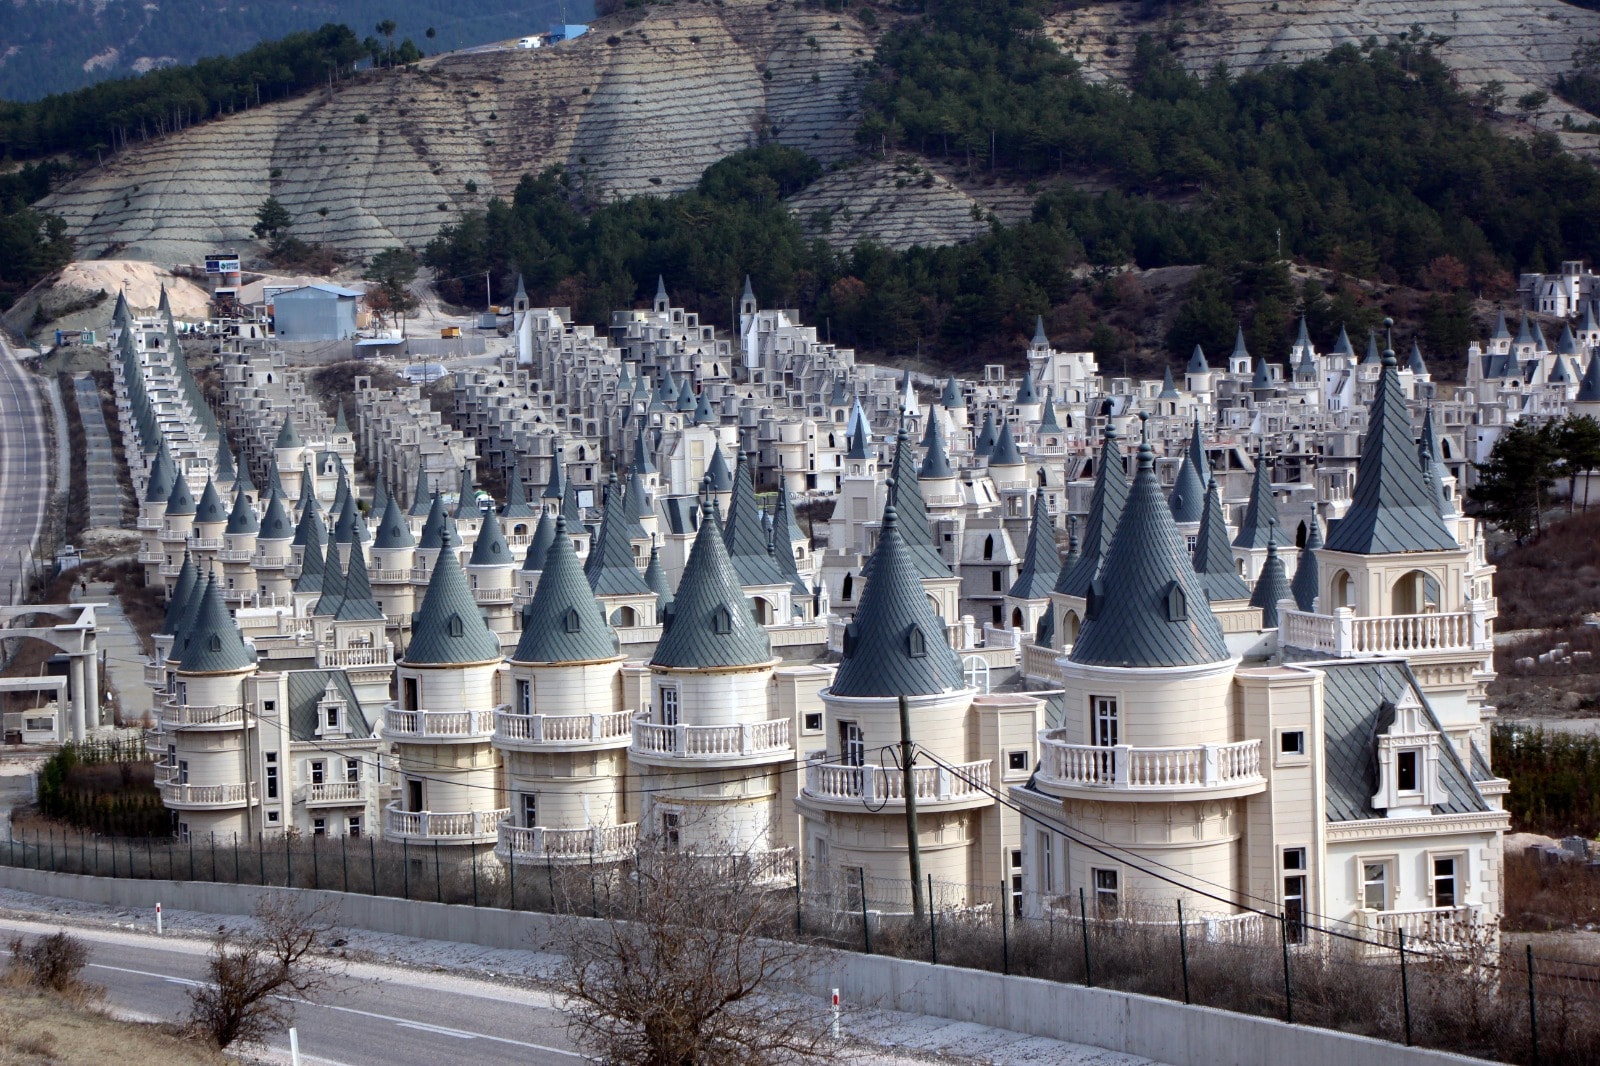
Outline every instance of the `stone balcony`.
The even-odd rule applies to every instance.
[[[365,805],[369,792],[366,781],[336,781],[334,782],[312,783],[303,786],[302,799],[307,806],[321,807]]]
[[[254,725],[254,716],[243,704],[227,705],[189,705],[168,701],[161,704],[156,710],[157,724],[162,731],[210,731],[243,729]]]
[[[176,810],[216,810],[242,807],[256,802],[258,790],[257,782],[202,785],[183,783],[174,780],[158,781],[158,787],[164,806]]]
[[[1474,603],[1472,611],[1380,616],[1357,616],[1350,608],[1340,608],[1332,614],[1317,614],[1295,611],[1282,612],[1281,642],[1284,646],[1332,658],[1384,657],[1493,651],[1493,637],[1490,623],[1497,613],[1497,602],[1492,598]]]
[[[393,645],[387,642],[380,646],[371,647],[324,648],[319,646],[316,650],[317,669],[359,668],[368,667],[378,669],[392,667],[394,663],[394,652]]]
[[[497,748],[530,751],[569,751],[624,747],[631,743],[633,711],[560,716],[496,712],[493,742]]]
[[[803,803],[835,809],[860,811],[864,805],[874,811],[890,809],[903,810],[905,803],[904,774],[900,767],[870,764],[852,765],[826,762],[814,756],[805,766],[805,781],[799,797]],[[992,775],[992,760],[982,760],[949,766],[930,765],[913,767],[912,782],[917,808],[960,809],[987,805],[995,801],[988,789]]]
[[[1402,910],[1383,910],[1363,909],[1356,911],[1357,924],[1363,932],[1367,954],[1379,954],[1400,948],[1402,934],[1407,945],[1426,952],[1436,952],[1469,949],[1482,942],[1485,932],[1481,907],[1469,905]]]
[[[1040,762],[1036,781],[1041,790],[1065,797],[1114,799],[1118,801],[1161,801],[1196,798],[1225,798],[1255,794],[1266,789],[1260,767],[1261,743],[1259,739],[1223,744],[1208,744],[1174,747],[1098,746],[1066,743],[1061,729],[1040,733]]]
[[[733,766],[771,762],[792,755],[789,719],[774,719],[736,724],[711,726],[667,725],[652,723],[641,716],[633,719],[630,758],[657,763],[690,762],[708,765]]]
[[[509,809],[457,812],[403,811],[396,804],[385,808],[384,836],[389,840],[416,842],[438,842],[444,844],[466,844],[497,842],[499,826],[509,815]]]
[[[525,864],[554,864],[616,861],[633,854],[638,841],[638,823],[565,829],[540,827],[520,828],[507,821],[499,826],[495,854],[503,862]]]
[[[511,604],[516,589],[510,588],[475,588],[471,590],[474,601],[481,605],[488,605]]]
[[[402,709],[390,703],[384,709],[384,734],[387,739],[426,743],[477,742],[489,740],[494,735],[496,714],[509,708],[503,707],[484,710],[449,711],[433,711],[418,709]]]

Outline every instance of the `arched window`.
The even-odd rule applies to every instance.
[[[985,540],[983,554],[984,560],[992,560],[994,552],[994,536],[988,535]]]
[[[1075,611],[1069,611],[1063,616],[1062,633],[1063,647],[1069,646],[1074,643],[1079,632],[1080,620]]]
[[[1023,618],[1022,613],[1019,608],[1014,608],[1012,614],[1011,627],[1015,629],[1020,629],[1023,625]]]
[[[1390,598],[1391,614],[1420,614],[1439,610],[1439,583],[1433,576],[1422,570],[1412,570],[1398,578],[1391,587]]]
[[[920,628],[913,625],[907,632],[907,642],[908,654],[913,658],[921,658],[927,656],[926,639]]]
[[[712,624],[713,632],[719,635],[727,635],[731,633],[732,625],[732,616],[726,605],[719,605],[713,613]]]
[[[1332,607],[1355,607],[1355,598],[1354,583],[1348,571],[1340,570],[1333,575],[1330,585],[1330,599]]]

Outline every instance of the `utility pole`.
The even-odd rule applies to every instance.
[[[491,281],[490,271],[485,271],[486,300],[486,312],[493,313],[494,309],[492,300]]]
[[[898,701],[901,735],[901,755],[912,904],[915,918],[919,923],[925,916],[922,882],[923,875],[921,863],[913,767],[914,746],[911,738],[908,700],[905,695],[900,695]]]

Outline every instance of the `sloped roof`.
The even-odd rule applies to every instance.
[[[634,564],[632,547],[626,526],[627,521],[615,482],[606,485],[604,510],[600,528],[591,547],[584,569],[593,592],[597,595],[646,595],[650,592]]]
[[[499,518],[491,511],[482,520],[469,560],[469,566],[500,566],[511,567],[514,563],[512,553],[504,535]]]
[[[541,516],[525,553],[521,569],[525,571],[538,571],[542,569],[547,552],[554,540],[556,526],[554,518],[546,511]]]
[[[1031,373],[1025,370],[1021,377],[1015,401],[1018,405],[1027,404],[1035,404],[1039,402],[1038,392]]]
[[[1351,505],[1344,517],[1331,528],[1327,538],[1327,550],[1366,555],[1414,551],[1449,550],[1459,547],[1440,518],[1436,499],[1425,482],[1412,432],[1409,411],[1398,379],[1393,352],[1386,355],[1357,468],[1356,482]]]
[[[713,512],[708,509],[700,525],[674,599],[664,619],[664,631],[651,660],[651,665],[681,669],[756,666],[772,661],[771,643],[765,631],[756,621],[749,601],[744,595]]]
[[[452,528],[447,517],[442,499],[438,494],[434,494],[431,500],[427,517],[424,522],[418,547],[424,550],[436,550],[446,546],[451,546]]]
[[[292,741],[311,742],[319,739],[317,732],[320,722],[320,709],[330,683],[334,686],[334,694],[344,705],[342,722],[350,738],[365,739],[373,736],[370,722],[352,687],[347,673],[342,670],[293,670],[286,673],[289,730]]]
[[[504,518],[525,518],[534,516],[536,512],[529,502],[526,488],[521,475],[521,467],[519,462],[513,462],[506,501],[500,512]]]
[[[429,513],[434,492],[429,487],[427,474],[425,469],[419,468],[418,472],[413,501],[408,513],[413,517],[423,517]]]
[[[897,512],[901,536],[919,574],[924,579],[942,579],[951,576],[950,568],[936,550],[925,501],[921,493],[915,457],[903,425],[897,438],[891,469],[893,481],[892,500]],[[870,556],[861,570],[863,578],[870,578],[873,562]]]
[[[147,488],[144,497],[145,502],[166,502],[172,493],[174,482],[177,478],[176,468],[167,450],[165,439],[161,438],[154,460],[151,463]]]
[[[405,518],[401,513],[396,499],[391,495],[380,519],[374,547],[378,549],[401,549],[415,546],[416,541]]]
[[[1600,353],[1591,354],[1580,384],[1576,397],[1576,402],[1600,403]]]
[[[174,478],[167,500],[166,514],[170,516],[195,515],[196,511],[195,501],[186,479],[182,474],[177,474]]]
[[[672,588],[660,559],[659,546],[652,543],[650,559],[643,576],[646,584],[656,593],[658,618],[662,615],[675,597]]]
[[[947,379],[941,395],[940,403],[948,410],[966,407],[966,401],[955,376],[951,374]]]
[[[1201,374],[1209,371],[1209,367],[1206,361],[1204,353],[1200,345],[1196,343],[1186,368],[1186,374]]]
[[[1212,479],[1208,488],[1193,556],[1193,565],[1207,591],[1210,602],[1247,599],[1252,591],[1239,575],[1228,539],[1225,514],[1219,497],[1216,480]]]
[[[935,694],[965,687],[962,660],[948,644],[944,625],[929,603],[898,526],[895,507],[885,507],[880,541],[873,557],[872,577],[868,580],[855,615],[845,630],[843,656],[829,691],[836,696],[878,698]]]
[[[231,511],[229,515],[225,533],[232,535],[241,535],[260,534],[261,525],[245,493],[243,486],[239,486],[236,491]]]
[[[1070,569],[1063,569],[1055,591],[1075,596],[1086,596],[1120,518],[1128,493],[1128,481],[1114,423],[1108,421],[1105,428],[1102,448],[1084,534],[1080,543],[1082,552],[1077,563]]]
[[[713,452],[705,471],[705,478],[710,490],[715,493],[731,492],[733,486],[733,480],[732,475],[727,466],[724,454],[720,445],[714,445]]]
[[[1274,543],[1269,543],[1266,559],[1251,596],[1250,605],[1262,610],[1262,629],[1278,628],[1278,602],[1283,599],[1290,598],[1290,587],[1285,568]]]
[[[1069,656],[1073,663],[1121,667],[1172,667],[1224,662],[1231,658],[1221,627],[1212,613],[1202,583],[1193,568],[1154,473],[1153,452],[1147,441],[1140,443],[1137,472],[1099,574],[1090,593],[1085,619]]]
[[[346,621],[384,619],[385,615],[374,599],[364,552],[358,538],[349,548],[349,557],[342,583],[341,597],[334,616],[339,620]]]
[[[975,453],[986,456],[992,452],[999,438],[992,411],[985,411],[984,418],[974,444]]]
[[[300,513],[291,544],[302,547],[312,543],[321,544],[327,537],[327,532],[319,512],[315,506],[310,506]]]
[[[1288,538],[1277,524],[1278,511],[1270,480],[1269,465],[1265,452],[1257,455],[1251,491],[1245,512],[1233,541],[1233,546],[1248,549],[1262,549],[1271,544],[1288,544]]]
[[[1057,419],[1053,394],[1053,388],[1047,388],[1041,412],[1038,428],[1041,433],[1060,432],[1061,427]]]
[[[606,618],[604,610],[585,579],[563,519],[557,519],[552,540],[534,596],[523,616],[523,627],[517,647],[510,658],[516,663],[575,663],[611,659],[618,654],[619,640]]]
[[[1324,546],[1318,519],[1313,515],[1310,520],[1306,540],[1300,551],[1296,572],[1291,588],[1298,609],[1305,612],[1313,611],[1318,594],[1319,572],[1316,551]]]
[[[1511,336],[1507,324],[1504,309],[1500,308],[1497,312],[1497,318],[1493,333],[1492,338],[1497,340],[1502,339],[1510,340]]]
[[[207,673],[245,670],[255,665],[257,658],[255,650],[246,643],[223,602],[220,590],[213,575],[207,582],[197,611],[186,632],[177,638],[183,648],[177,669],[186,673]]]
[[[920,466],[919,475],[920,479],[946,479],[954,476],[955,472],[950,463],[943,438],[943,431],[937,419],[929,417],[927,450]]]
[[[168,599],[162,623],[157,632],[163,634],[174,634],[184,610],[198,580],[198,573],[189,551],[185,549],[183,563]]]
[[[469,588],[454,551],[440,551],[421,605],[413,616],[411,641],[405,652],[403,661],[408,664],[439,665],[479,663],[499,660],[502,656],[499,639],[487,626]]]
[[[1028,539],[1016,579],[1008,592],[1009,597],[1020,599],[1044,599],[1050,595],[1059,577],[1061,562],[1055,539],[1055,528],[1048,507],[1041,494],[1035,494]]]
[[[1204,509],[1204,473],[1208,473],[1198,419],[1194,425],[1191,439],[1168,501],[1175,521],[1182,523],[1195,523],[1201,520]]]
[[[1009,423],[1003,423],[989,456],[989,466],[1018,466],[1023,464],[1023,457],[1015,442]]]
[[[279,449],[299,447],[303,447],[303,442],[298,433],[291,416],[286,413],[275,441],[275,448]]]
[[[1157,399],[1177,399],[1179,395],[1175,387],[1172,371],[1170,365],[1165,367],[1162,387]]]
[[[1378,787],[1375,752],[1380,719],[1392,716],[1392,704],[1409,689],[1420,704],[1431,728],[1440,731],[1440,781],[1450,798],[1447,803],[1435,805],[1434,814],[1486,813],[1491,809],[1471,781],[1470,776],[1441,727],[1431,705],[1406,664],[1398,660],[1339,660],[1313,664],[1325,674],[1324,734],[1326,769],[1325,798],[1327,819],[1334,823],[1383,817],[1370,803]]]
[[[326,554],[323,561],[321,595],[310,612],[315,615],[336,616],[343,599],[345,580],[344,568],[341,563],[337,540],[330,540],[326,546]]]

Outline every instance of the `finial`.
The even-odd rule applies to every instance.
[[[1269,529],[1267,553],[1269,557],[1275,557],[1277,553],[1276,544],[1276,535],[1275,528],[1277,523],[1275,519],[1269,518],[1268,523]]]
[[[1148,422],[1149,416],[1148,412],[1141,411],[1138,416],[1141,423],[1141,443],[1148,443]]]
[[[1390,367],[1398,365],[1393,345],[1392,331],[1394,323],[1392,318],[1386,317],[1383,322],[1386,332],[1385,348],[1381,357],[1383,367]]]

